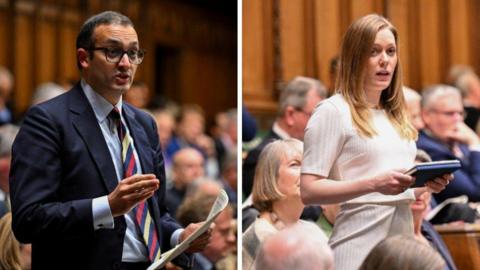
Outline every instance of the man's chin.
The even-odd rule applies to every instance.
[[[116,92],[120,92],[122,94],[129,90],[130,88],[130,84],[123,84],[121,85],[115,85],[111,88]]]

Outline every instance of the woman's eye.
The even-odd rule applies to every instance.
[[[298,161],[293,161],[295,162],[291,162],[289,166],[292,167],[297,167],[301,166],[301,163]]]
[[[392,49],[388,49],[387,52],[389,55],[395,55],[396,51],[396,49],[394,48],[390,48]]]

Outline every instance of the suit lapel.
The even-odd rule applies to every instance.
[[[109,193],[113,191],[118,184],[116,173],[109,151],[99,125],[92,108],[78,83],[72,91],[73,91],[69,101],[70,103],[70,111],[72,114],[73,125],[86,145],[87,150],[92,158],[103,181],[108,192]]]

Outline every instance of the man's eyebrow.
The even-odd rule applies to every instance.
[[[121,40],[115,39],[110,38],[103,42],[107,45],[116,45],[121,46],[124,44],[120,41]],[[132,42],[131,43],[127,45],[129,46],[133,46],[131,45],[135,46],[136,45],[137,47],[139,43],[138,41],[134,41]]]

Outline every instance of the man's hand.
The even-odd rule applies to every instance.
[[[154,174],[143,174],[145,175],[136,174],[120,181],[115,190],[111,192],[108,196],[108,200],[113,217],[116,217],[124,214],[128,212],[140,202],[149,198],[150,198],[159,187],[159,181]]]
[[[191,243],[189,248],[184,252],[188,253],[193,253],[202,251],[210,242],[210,239],[212,231],[215,226],[213,222],[210,226],[211,227]],[[200,222],[202,223],[192,223],[187,226],[184,230],[179,237],[179,242],[182,242],[198,228],[205,222]]]
[[[470,147],[480,145],[480,140],[476,133],[472,130],[463,122],[459,122],[454,130],[449,134],[449,138],[455,141],[466,144]]]

